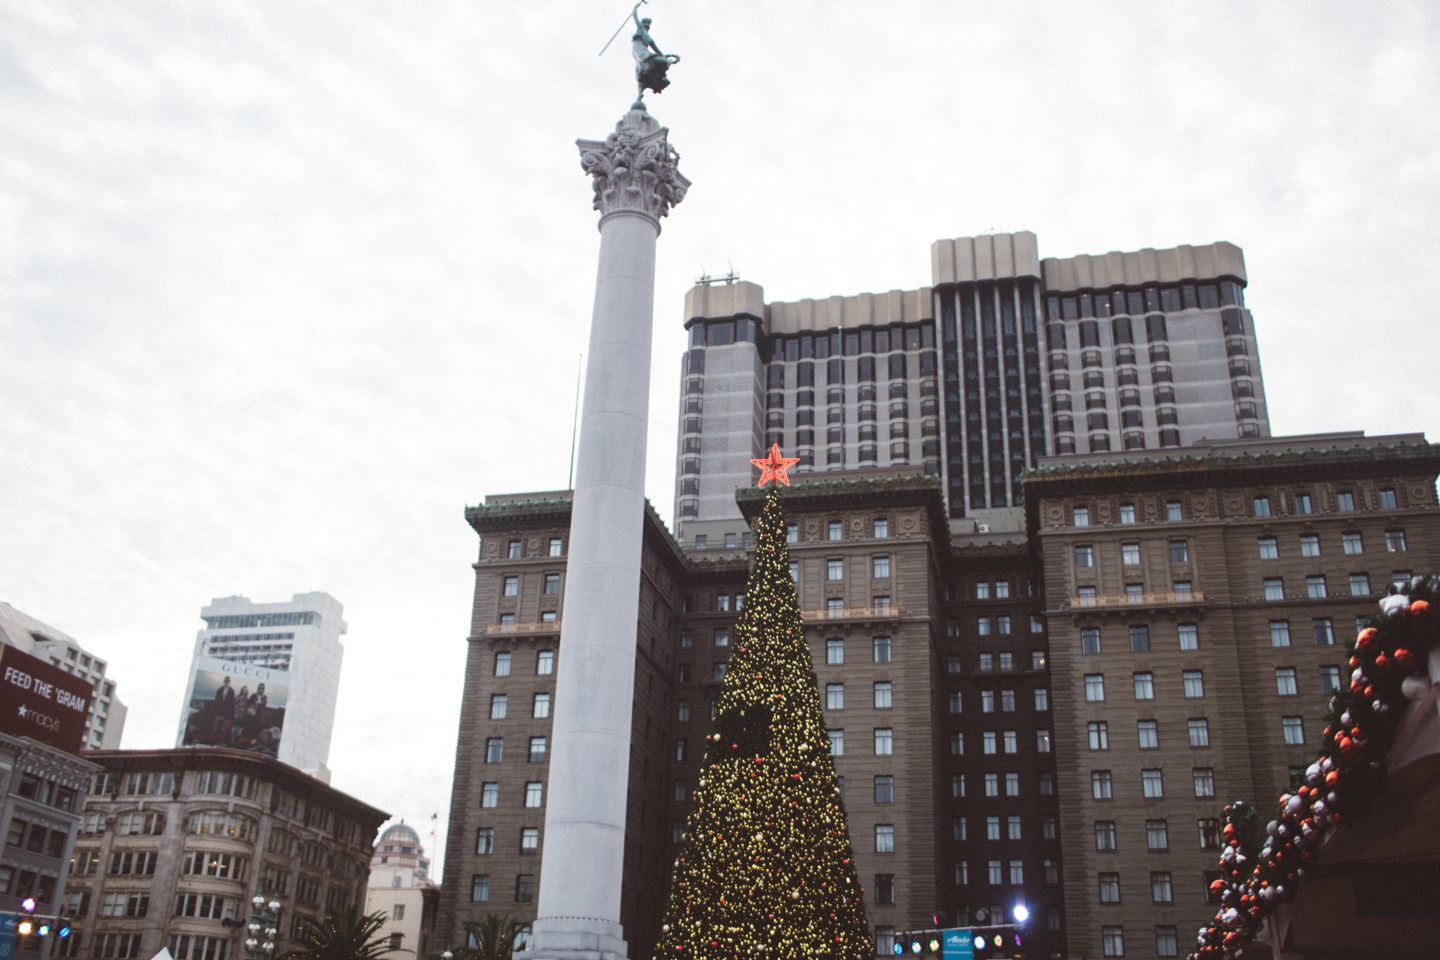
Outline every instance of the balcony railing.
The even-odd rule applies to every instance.
[[[902,616],[901,609],[892,604],[875,607],[842,607],[803,611],[802,614],[806,622],[832,621],[897,620]]]
[[[1113,608],[1117,607],[1171,605],[1205,603],[1203,591],[1192,591],[1182,592],[1160,592],[1136,594],[1112,595],[1073,598],[1070,605],[1073,608]]]
[[[483,636],[535,636],[560,634],[561,623],[558,619],[553,621],[493,624],[485,625],[483,629]]]

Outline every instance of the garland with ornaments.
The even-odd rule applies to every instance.
[[[1428,654],[1436,647],[1440,618],[1433,606],[1440,602],[1440,579],[1417,576],[1380,601],[1381,614],[1369,618],[1349,649],[1350,682],[1332,697],[1319,758],[1305,770],[1302,784],[1279,798],[1279,814],[1260,830],[1260,814],[1241,800],[1225,806],[1220,875],[1209,887],[1221,905],[1212,923],[1200,929],[1192,960],[1216,960],[1233,955],[1255,939],[1265,921],[1279,905],[1294,898],[1328,831],[1369,812],[1384,776],[1383,763],[1408,702],[1423,699],[1431,683],[1425,672]]]

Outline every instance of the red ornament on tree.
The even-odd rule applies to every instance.
[[[799,458],[786,458],[781,455],[778,443],[774,443],[767,458],[757,459],[752,459],[750,463],[761,470],[761,475],[757,482],[757,487],[762,487],[773,481],[776,485],[791,485],[787,475],[787,470],[800,462]]]

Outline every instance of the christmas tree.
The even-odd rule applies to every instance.
[[[676,860],[669,902],[655,960],[750,960],[755,957],[870,960],[874,953],[817,689],[817,682],[790,573],[784,520],[777,488],[795,461],[782,458],[776,445],[767,460],[753,461],[763,470],[760,485],[775,481],[755,528],[755,547],[744,607],[735,629],[735,646],[716,709],[716,727],[708,742],[680,857]]]

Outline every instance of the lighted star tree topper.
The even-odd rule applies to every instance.
[[[774,483],[755,526],[755,546],[744,606],[735,628],[735,645],[716,710],[716,728],[708,740],[680,857],[676,860],[670,898],[654,960],[734,960],[810,958],[870,960],[874,952],[817,689],[817,682],[791,576],[778,486],[790,484],[785,472],[799,460],[782,458],[777,444],[768,458],[752,461],[763,471],[758,485]]]

